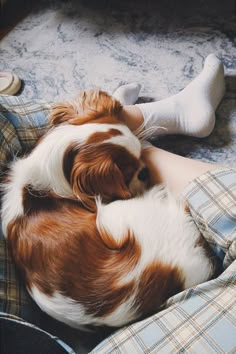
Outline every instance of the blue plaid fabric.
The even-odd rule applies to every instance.
[[[49,129],[49,125],[47,117],[52,107],[50,104],[42,101],[36,101],[29,102],[23,98],[11,96],[0,96],[0,159],[1,163],[14,157],[23,154],[31,149],[39,138],[41,136]]]
[[[236,177],[236,173],[234,169],[228,169],[230,168],[210,171],[192,182],[185,191],[185,196],[191,211],[193,218],[201,232],[213,249],[223,261],[224,268],[228,267],[236,258]]]
[[[194,180],[186,189],[184,195],[194,218],[202,233],[207,239],[217,254],[221,256],[225,270],[218,278],[187,290],[173,297],[167,301],[165,309],[145,320],[131,325],[117,332],[104,341],[93,350],[92,354],[113,353],[119,354],[153,353],[236,353],[236,255],[235,251],[236,233],[236,170],[227,168],[219,170],[211,171]]]
[[[113,353],[117,354],[164,353],[232,353],[236,353],[236,262],[234,262],[219,278],[183,292],[172,298],[168,303],[168,308],[143,321],[131,325],[117,332],[104,341],[95,348],[91,353],[102,354]]]

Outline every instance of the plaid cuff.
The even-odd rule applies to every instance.
[[[236,170],[229,168],[222,168],[220,169],[212,170],[195,179],[185,190],[184,195],[189,206],[193,218],[201,232],[216,253],[222,258],[224,268],[227,268],[236,258]]]

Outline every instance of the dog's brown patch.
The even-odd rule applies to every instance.
[[[131,197],[129,189],[129,184],[135,173],[138,169],[140,165],[140,161],[129,152],[124,147],[107,142],[103,142],[105,137],[115,136],[112,134],[118,135],[118,133],[114,128],[108,132],[104,133],[94,133],[89,140],[90,144],[85,144],[78,148],[74,143],[70,145],[65,152],[63,162],[63,168],[65,176],[72,188],[74,194],[89,210],[96,211],[95,199],[99,195],[105,203],[118,199],[127,199]]]
[[[54,125],[65,124],[80,125],[88,123],[104,123],[119,124],[121,123],[118,119],[122,106],[119,101],[118,101],[111,96],[105,92],[100,90],[91,90],[87,91],[82,91],[76,100],[72,102],[67,102],[59,104],[54,105],[53,110],[49,118],[51,124]]]
[[[183,290],[184,286],[184,280],[182,276],[181,272],[178,268],[169,265],[165,265],[159,262],[151,262],[142,273],[139,281],[138,292],[135,304],[138,308],[142,316],[150,314],[157,310],[168,298],[179,292]]]
[[[20,270],[29,289],[34,285],[41,291],[51,297],[55,291],[80,303],[85,307],[88,313],[98,317],[110,314],[131,295],[134,289],[134,282],[132,281],[122,286],[119,285],[122,278],[135,267],[140,257],[140,246],[135,240],[131,232],[124,235],[122,243],[118,244],[113,238],[104,231],[98,232],[96,225],[96,214],[90,213],[74,201],[59,199],[55,200],[49,196],[45,197],[39,196],[31,190],[30,194],[26,188],[24,194],[24,209],[28,211],[26,216],[18,218],[8,225],[8,242],[14,261]]]

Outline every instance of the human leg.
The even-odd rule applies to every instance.
[[[223,96],[225,88],[223,67],[220,61],[215,55],[211,54],[206,58],[202,72],[186,88],[176,95],[160,101],[150,103],[133,105],[132,99],[137,96],[140,89],[137,84],[125,85],[115,92],[115,97],[125,104],[120,117],[129,127],[132,131],[139,130],[141,126],[157,134],[183,134],[203,137],[210,134],[215,124],[215,110]],[[173,192],[177,194],[181,193],[188,183],[205,172],[215,169],[220,166],[196,160],[185,158],[154,147],[150,147],[143,150],[143,157],[150,171],[151,179],[153,184],[162,183],[168,186]]]
[[[183,157],[152,146],[151,146],[143,150],[142,156],[144,161],[149,169],[150,172],[151,184],[163,184],[168,187],[170,191],[177,195],[181,194],[188,184],[196,178],[208,171],[216,169],[220,167],[219,165]]]

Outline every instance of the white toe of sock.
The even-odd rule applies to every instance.
[[[113,94],[113,98],[114,97],[122,103],[120,104],[127,105],[131,105],[135,103],[136,103],[137,100],[141,89],[141,85],[137,83],[133,83],[129,84],[123,85],[117,88]]]
[[[207,67],[211,67],[216,69],[217,68],[222,66],[223,69],[223,66],[221,62],[215,54],[209,54],[206,58],[204,62],[204,68]]]

